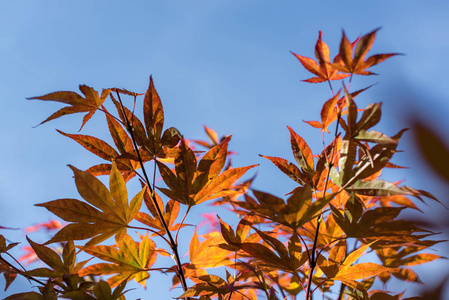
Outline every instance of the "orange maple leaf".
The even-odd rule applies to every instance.
[[[30,100],[37,99],[35,100],[53,101],[71,105],[62,108],[43,121],[39,125],[58,118],[65,115],[82,112],[87,112],[83,119],[80,131],[86,123],[102,105],[110,93],[110,89],[103,90],[100,96],[94,89],[85,85],[80,85],[79,89],[84,94],[85,98],[74,92],[68,91],[63,91],[51,93],[43,96],[27,98]]]
[[[345,74],[338,74],[339,69],[336,68],[330,61],[329,47],[326,43],[322,41],[322,33],[323,32],[319,31],[319,37],[315,47],[315,55],[317,59],[318,63],[313,60],[313,59],[293,53],[292,53],[301,63],[308,71],[318,76],[317,77],[313,77],[302,81],[316,83],[328,81],[333,80],[339,80],[347,77],[351,75]]]
[[[43,228],[47,231],[62,229],[63,225],[59,220],[51,220],[48,222],[40,223],[35,225],[29,226],[25,228],[25,232],[27,232],[27,233],[36,231],[42,228]]]
[[[353,74],[368,75],[376,75],[376,74],[366,70],[366,69],[375,65],[393,56],[398,55],[398,53],[382,54],[373,55],[365,60],[365,56],[371,48],[374,41],[376,32],[381,28],[377,28],[359,39],[352,43],[349,42],[343,30],[343,34],[340,46],[340,53],[334,60],[332,67],[341,72]],[[355,52],[354,49],[354,44],[355,46]]]

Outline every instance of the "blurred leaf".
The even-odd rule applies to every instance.
[[[418,145],[418,149],[419,149],[423,157],[431,168],[439,175],[449,183],[449,147],[444,141],[439,134],[438,134],[426,124],[420,121],[415,118],[412,127],[415,134],[415,139]]]

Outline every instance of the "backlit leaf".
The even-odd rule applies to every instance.
[[[297,134],[289,126],[288,128],[290,132],[291,144],[293,155],[303,171],[307,173],[314,173],[314,167],[313,156],[312,152],[307,144],[304,139]]]
[[[96,155],[106,160],[110,161],[118,155],[115,149],[102,140],[91,136],[76,134],[68,134],[58,130],[57,131],[63,135],[71,138],[77,142],[85,148]]]
[[[145,95],[144,102],[144,118],[145,122],[146,130],[149,136],[153,136],[157,139],[161,138],[164,121],[164,114],[162,104],[159,96],[154,86],[153,78],[150,75],[150,82],[149,87]]]
[[[345,78],[349,76],[348,74],[339,74],[337,68],[336,70],[330,62],[329,49],[326,43],[322,42],[322,33],[320,30],[318,39],[315,48],[315,55],[317,59],[318,63],[313,60],[313,59],[296,54],[292,52],[292,53],[308,71],[312,73],[317,76],[303,81],[307,82],[316,83],[332,80],[339,80]]]
[[[157,255],[155,245],[148,237],[148,235],[143,237],[140,243],[135,242],[129,235],[125,235],[119,240],[117,240],[117,246],[103,246],[103,245],[87,247],[82,249],[89,254],[111,263],[100,263],[85,267],[79,272],[80,276],[93,275],[101,275],[118,274],[107,280],[111,287],[115,287],[124,281],[128,281],[135,278],[137,282],[145,286],[145,281],[149,276],[148,272],[150,267],[154,264]]]
[[[110,93],[110,89],[103,90],[103,91],[100,97],[97,92],[92,88],[85,85],[80,85],[79,89],[84,94],[85,98],[74,92],[67,91],[63,91],[51,93],[43,96],[37,97],[32,97],[27,99],[31,100],[36,99],[36,100],[53,101],[59,102],[71,105],[71,106],[63,108],[53,114],[45,120],[38,125],[40,125],[47,122],[68,114],[83,112],[87,112],[83,119],[80,131],[86,123],[101,106],[106,99]]]
[[[273,163],[285,174],[300,185],[305,185],[306,183],[306,177],[300,170],[297,166],[290,162],[282,158],[277,157],[273,157],[261,155],[260,156],[268,159]]]
[[[366,69],[375,65],[393,56],[398,55],[397,53],[389,54],[380,54],[374,55],[365,60],[365,57],[369,50],[370,50],[375,39],[375,35],[379,29],[378,28],[360,38],[355,46],[355,50],[353,53],[353,45],[350,44],[346,37],[344,31],[340,46],[340,53],[341,61],[335,62],[332,66],[336,69],[342,72],[347,73],[365,75],[376,75],[370,71],[366,71]]]
[[[338,272],[338,274],[334,278],[338,280],[339,278],[343,278],[346,280],[357,280],[375,276],[383,272],[388,271],[393,271],[393,270],[377,264],[369,262],[365,263],[362,263],[351,266],[348,268]]]
[[[89,246],[100,242],[115,234],[126,232],[126,228],[129,222],[131,222],[141,205],[145,188],[131,200],[131,209],[128,203],[126,187],[124,181],[114,163],[111,172],[112,172],[110,185],[111,189],[111,194],[108,190],[99,180],[92,175],[70,166],[75,174],[75,180],[79,193],[89,204],[83,202],[75,199],[60,199],[36,205],[44,207],[66,221],[73,222],[64,227],[50,239],[47,243],[60,242],[70,240],[79,240],[93,238],[85,244]]]
[[[398,187],[392,183],[386,181],[380,180],[363,181],[357,180],[349,189],[357,194],[371,196],[381,196],[404,195],[413,195],[412,193],[402,190]]]

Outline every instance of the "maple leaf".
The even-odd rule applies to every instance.
[[[69,165],[75,174],[75,182],[79,193],[85,199],[87,203],[74,199],[60,199],[36,205],[44,207],[59,217],[71,223],[65,226],[52,237],[47,243],[60,242],[70,240],[81,240],[91,238],[86,244],[86,246],[94,245],[116,234],[124,235],[126,232],[127,225],[133,220],[140,208],[142,201],[145,188],[143,189],[128,203],[128,196],[125,181],[113,162],[109,183],[110,187],[110,191],[95,177],[89,173],[79,170],[74,167]]]
[[[98,156],[106,160],[110,161],[119,155],[115,149],[101,139],[92,136],[77,134],[68,134],[58,130],[57,131],[61,134],[70,138],[76,141],[86,149]]]
[[[11,249],[17,245],[20,243],[11,243],[7,245],[5,237],[2,235],[0,235],[0,253],[4,253]]]
[[[288,126],[287,127],[290,133],[290,140],[293,156],[299,165],[301,169],[300,169],[295,165],[282,158],[259,155],[260,156],[268,159],[274,164],[285,174],[293,180],[303,186],[311,184],[313,175],[315,174],[314,167],[313,155],[311,150],[303,138],[296,133],[293,129]]]
[[[406,267],[424,263],[432,261],[436,259],[441,258],[441,256],[435,254],[427,253],[422,253],[416,254],[416,252],[421,251],[428,247],[424,246],[415,247],[417,246],[407,246],[409,247],[391,248],[382,248],[376,249],[376,253],[381,260],[385,266],[390,267],[396,268],[399,270],[391,273],[393,275],[397,278],[406,281],[411,281],[415,282],[422,283],[417,274],[411,269]],[[387,272],[377,275],[385,284],[390,278],[390,273]]]
[[[296,165],[290,162],[285,159],[277,157],[273,157],[262,155],[258,155],[260,156],[268,159],[285,174],[290,178],[296,182],[301,185],[306,185],[306,183],[309,179]]]
[[[157,188],[167,196],[173,199],[189,206],[196,205],[205,201],[231,195],[237,193],[232,187],[233,183],[246,173],[246,171],[256,166],[254,165],[244,167],[228,169],[221,173],[226,160],[227,152],[227,145],[230,139],[230,136],[219,144],[208,151],[198,163],[194,153],[192,149],[186,145],[184,139],[181,140],[181,144],[178,152],[175,158],[175,174],[164,164],[160,161],[156,160],[161,175],[168,188]]]
[[[136,220],[150,227],[158,230],[157,233],[160,234],[166,234],[165,228],[161,222],[158,214],[153,202],[150,197],[149,191],[147,190],[144,195],[144,202],[152,215],[152,217],[146,213],[139,211],[135,217]],[[165,207],[165,211],[162,211],[163,217],[165,222],[167,226],[170,231],[175,231],[181,228],[186,226],[186,224],[174,224],[179,212],[180,208],[180,202],[170,199],[167,203]],[[154,198],[157,203],[159,208],[164,208],[162,200],[158,194],[154,193]]]
[[[323,106],[320,114],[321,118],[321,123],[318,121],[303,121],[306,123],[312,126],[312,127],[321,129],[321,131],[329,133],[328,126],[332,124],[335,120],[336,121],[339,115],[342,116],[347,114],[348,110],[343,110],[346,106],[346,97],[344,96],[340,98],[339,97],[341,91],[338,91],[334,96],[325,102]],[[365,88],[354,92],[350,94],[353,98],[371,87],[369,86]]]
[[[137,161],[138,159],[130,153],[124,153],[126,156],[126,158],[122,158],[123,156],[119,155],[115,149],[111,146],[102,140],[93,136],[77,134],[68,134],[61,131],[57,130],[61,134],[72,139],[89,151],[105,160],[110,161],[115,160],[118,169],[123,172],[127,182],[131,178],[135,175],[135,170],[141,166]],[[110,164],[100,164],[91,167],[86,171],[90,173],[95,176],[102,175],[109,175],[111,171],[112,165]]]
[[[1,256],[2,253],[10,254],[7,251],[19,244],[17,243],[13,243],[7,244],[4,236],[0,234],[0,273],[1,275],[2,273],[6,283],[5,286],[5,292],[11,284],[16,278],[18,272],[7,263]],[[6,229],[6,227],[3,228]]]
[[[355,51],[353,51],[354,45],[356,43],[350,43],[347,38],[344,31],[340,45],[340,49],[339,58],[332,65],[332,67],[339,71],[352,74],[369,75],[376,75],[376,74],[365,70],[393,56],[400,55],[397,53],[373,55],[365,60],[365,56],[371,48],[377,32],[380,28],[379,28],[359,38],[355,46]]]
[[[254,213],[254,214],[262,216],[270,220],[284,225],[295,230],[309,221],[319,214],[319,213],[333,198],[336,194],[331,194],[312,202],[312,191],[309,185],[304,187],[299,187],[293,191],[292,195],[288,198],[286,203],[280,198],[264,192],[253,190],[254,195],[258,201],[258,202],[248,195],[245,195],[245,201],[237,201],[235,204]]]
[[[362,214],[361,212],[355,213],[355,210],[348,207],[343,214],[336,208],[332,205],[330,205],[333,216],[337,224],[345,233],[347,237],[354,237],[364,241],[368,241],[377,240],[376,247],[413,246],[433,245],[440,242],[431,240],[421,241],[421,239],[429,235],[420,235],[415,233],[428,233],[429,231],[421,229],[410,222],[395,219],[405,207],[377,207],[366,211]]]
[[[204,240],[200,242],[195,228],[194,234],[192,237],[189,247],[190,264],[195,266],[195,268],[211,268],[219,266],[227,266],[233,264],[229,257],[229,252],[225,250],[218,247],[216,247],[224,241],[222,236],[219,232],[213,231],[201,236]]]
[[[297,229],[298,234],[305,240],[310,240],[313,244],[315,239],[317,240],[316,245],[317,248],[325,248],[329,245],[340,239],[345,237],[343,231],[335,221],[332,215],[330,214],[319,222],[316,218],[306,223],[301,227]],[[320,223],[321,223],[320,229],[320,233],[316,239],[315,233]]]
[[[99,96],[97,91],[92,88],[85,85],[80,85],[78,89],[83,93],[84,97],[83,97],[76,93],[71,91],[61,91],[48,94],[43,96],[27,98],[29,100],[37,99],[35,100],[54,101],[71,105],[59,110],[42,122],[39,125],[58,118],[65,115],[82,112],[87,112],[83,119],[80,131],[86,123],[95,113],[99,109],[110,93],[110,89],[106,89],[102,91],[101,96]]]
[[[332,249],[327,260],[322,255],[318,256],[318,264],[320,268],[326,276],[328,280],[339,280],[347,285],[359,289],[359,284],[355,281],[362,279],[375,276],[385,272],[394,272],[399,269],[394,268],[390,268],[374,263],[370,262],[354,264],[373,243],[366,244],[346,255],[346,241],[339,241]]]
[[[34,242],[27,237],[27,239],[37,257],[43,262],[51,268],[42,267],[31,270],[29,270],[23,273],[29,276],[53,278],[63,278],[63,276],[71,274],[77,274],[80,269],[89,261],[87,260],[76,263],[76,256],[75,247],[73,241],[69,240],[64,246],[62,252],[62,258],[58,253],[52,249],[43,245]]]
[[[227,137],[222,138],[219,142],[218,135],[215,130],[212,129],[204,125],[204,128],[207,136],[209,140],[209,142],[204,141],[200,140],[191,140],[194,142],[209,149],[215,146],[225,138]]]
[[[302,81],[316,83],[333,80],[339,80],[347,77],[351,75],[345,74],[339,74],[337,69],[330,62],[329,49],[326,43],[322,41],[322,33],[323,32],[319,31],[319,37],[315,47],[315,55],[317,59],[318,63],[313,60],[313,59],[293,53],[292,53],[301,63],[308,71],[318,76],[317,77],[313,77]]]
[[[423,211],[416,206],[410,199],[402,195],[396,195],[392,196],[386,196],[377,198],[377,199],[380,203],[383,206],[392,207],[391,203],[395,203],[395,204],[407,207],[418,210],[418,211],[423,212]]]
[[[143,112],[144,118],[144,124],[135,116],[134,112],[122,105],[121,100],[117,101],[111,94],[111,98],[116,108],[122,122],[130,134],[135,140],[141,151],[145,152],[148,161],[155,158],[165,158],[170,157],[174,154],[170,149],[176,146],[181,139],[181,135],[176,128],[171,127],[163,131],[164,119],[164,114],[162,104],[159,96],[155,88],[152,77],[150,75],[150,83],[144,98]]]
[[[220,224],[221,233],[223,237],[227,244],[219,244],[218,246],[223,249],[230,251],[237,251],[241,250],[241,243],[245,241],[253,242],[253,238],[247,236],[252,228],[254,216],[252,214],[248,214],[243,218],[242,218],[237,226],[236,232],[234,233],[233,229],[227,224],[218,217]]]
[[[124,300],[124,292],[123,291],[126,286],[126,281],[119,285],[112,291],[111,287],[108,282],[101,280],[95,283],[89,283],[94,285],[93,286],[91,291],[81,290],[72,291],[64,292],[61,296],[65,298],[72,299],[95,300],[95,299],[102,300]]]
[[[105,275],[116,274],[108,279],[107,281],[111,287],[115,287],[124,281],[128,281],[133,279],[141,285],[146,286],[145,282],[150,276],[149,272],[151,267],[156,261],[157,255],[155,243],[149,238],[148,234],[142,237],[140,243],[135,242],[129,235],[125,234],[120,239],[116,239],[117,246],[108,246],[100,245],[88,247],[83,247],[83,251],[89,254],[111,263],[100,263],[91,265],[84,268],[79,272],[80,276],[95,275]]]
[[[241,294],[240,290],[254,289],[265,290],[265,289],[262,283],[258,282],[238,283],[226,270],[226,280],[223,279],[216,275],[203,275],[198,277],[198,283],[191,287],[180,296],[176,299],[187,297],[198,296],[203,296],[199,299],[211,299],[210,296],[218,295],[219,299],[224,299],[224,296],[229,294],[233,295],[234,292],[240,296],[237,298],[233,297],[228,299],[252,299],[245,296],[241,296],[238,294]],[[275,298],[269,298],[272,299],[277,299]]]
[[[57,291],[54,289],[55,284],[52,280],[48,280],[42,287],[39,287],[39,292],[41,293],[33,292],[29,292],[14,294],[3,299],[5,300],[56,300],[58,299],[57,295]],[[89,298],[82,298],[88,300]]]
[[[300,166],[303,172],[313,175],[314,171],[314,167],[313,156],[312,151],[303,138],[298,135],[294,130],[287,126],[290,132],[291,147],[293,152],[293,156]]]
[[[309,257],[309,253],[305,251],[302,251],[301,245],[296,234],[293,234],[290,238],[287,246],[279,240],[275,232],[265,232],[253,227],[253,228],[262,239],[263,243],[262,244],[249,241],[246,241],[241,244],[241,249],[257,260],[258,265],[288,272],[292,274],[297,274],[298,269],[305,263],[306,263]]]

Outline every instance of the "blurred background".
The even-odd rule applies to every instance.
[[[260,163],[254,187],[281,196],[294,188],[294,183],[258,154],[282,157],[292,161],[287,124],[305,139],[315,153],[322,151],[321,132],[302,122],[306,120],[318,120],[322,104],[332,96],[327,84],[310,84],[299,81],[312,77],[289,51],[313,58],[319,29],[323,32],[323,40],[329,45],[332,59],[338,50],[342,29],[351,40],[382,26],[370,54],[385,53],[403,53],[373,68],[381,76],[355,77],[350,85],[353,91],[378,83],[355,99],[360,109],[373,102],[383,102],[383,117],[377,129],[391,136],[420,118],[445,142],[447,138],[449,99],[446,55],[449,47],[449,1],[435,1],[272,1],[249,0],[207,1],[137,1],[115,1],[1,1],[0,7],[0,94],[2,113],[0,153],[0,225],[21,230],[0,232],[13,241],[25,242],[24,227],[51,220],[53,216],[44,209],[32,205],[60,198],[79,198],[68,163],[83,170],[102,161],[73,141],[57,133],[54,128],[75,134],[81,123],[82,115],[73,115],[33,128],[63,105],[56,103],[45,103],[25,99],[61,90],[78,91],[78,84],[85,84],[98,89],[116,87],[145,93],[151,73],[164,106],[166,127],[175,126],[188,139],[206,139],[203,124],[215,130],[221,135],[233,134],[229,149],[239,153],[233,157],[234,167]],[[393,181],[404,180],[404,184],[431,192],[448,206],[448,183],[436,174],[421,157],[411,131],[402,138],[399,148],[406,152],[394,155],[393,162],[410,169],[385,171],[384,178]],[[155,274],[148,280],[148,292],[130,291],[127,299],[167,299],[180,294],[180,289],[169,292],[171,277]],[[447,275],[448,263],[443,260],[415,267],[422,281],[430,288],[437,286]],[[103,137],[110,142],[104,117],[98,113],[85,127],[81,133]],[[446,221],[449,211],[430,199],[427,206],[419,204],[427,219]],[[207,205],[194,209],[188,221],[196,222],[202,212],[216,212],[227,222],[232,217]],[[30,289],[30,283],[20,277],[7,292],[0,291],[0,297]],[[183,230],[184,246],[179,252],[186,253],[194,227]],[[419,287],[415,284],[394,287],[396,291],[405,291],[411,297]],[[448,252],[447,246],[439,244],[432,248],[444,257]],[[46,242],[47,236],[34,233],[29,235],[36,242]],[[448,228],[441,225],[438,230],[447,232],[440,239],[447,238]],[[19,257],[23,253],[17,246],[12,253]],[[137,186],[130,185],[130,194],[137,193]],[[0,277],[0,289],[4,288],[4,279]],[[423,217],[419,212],[409,218]]]

